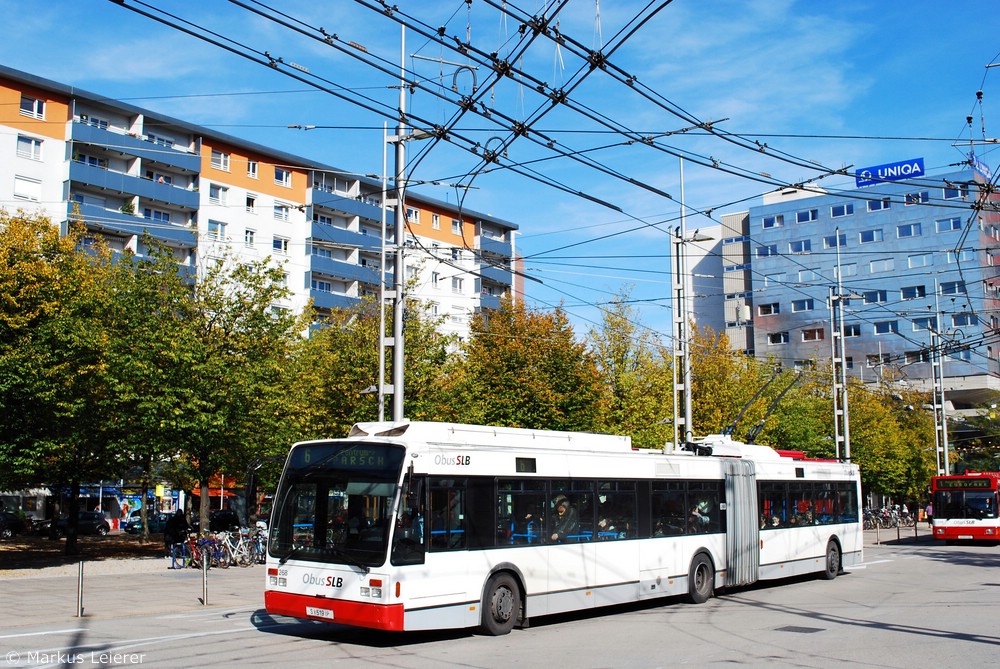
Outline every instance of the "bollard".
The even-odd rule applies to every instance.
[[[898,542],[901,538],[900,533],[901,532],[900,528],[901,526],[899,522],[898,521],[896,525],[897,535],[897,540]]]
[[[83,600],[83,583],[84,563],[81,559],[78,566],[78,576],[77,599],[77,613],[75,617],[82,618],[84,613]]]
[[[203,591],[202,600],[203,606],[208,606],[208,555],[206,549],[202,554],[202,579]]]
[[[880,525],[878,521],[875,522],[876,540],[875,544],[879,545],[880,543],[879,533]]]

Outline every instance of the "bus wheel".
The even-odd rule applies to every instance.
[[[520,610],[520,597],[519,588],[514,578],[509,573],[500,573],[490,579],[485,590],[482,611],[482,630],[487,634],[494,636],[506,635],[511,631],[518,617]]]
[[[712,596],[714,589],[714,569],[710,560],[704,553],[698,553],[692,561],[689,573],[689,591],[688,598],[691,603],[698,604],[704,603]]]
[[[826,562],[825,569],[823,573],[823,579],[830,580],[836,578],[840,571],[841,567],[841,554],[839,546],[832,538],[828,543],[826,551]]]

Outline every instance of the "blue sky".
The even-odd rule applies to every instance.
[[[410,30],[406,41],[407,66],[422,83],[407,100],[411,114],[440,125],[455,115],[455,105],[440,98],[483,94],[478,107],[493,119],[465,115],[455,126],[454,135],[496,150],[510,135],[497,120],[525,122],[560,151],[587,158],[585,166],[523,136],[506,145],[502,162],[561,185],[556,189],[504,168],[476,174],[482,156],[438,142],[414,165],[409,178],[470,187],[420,186],[420,193],[454,203],[462,192],[465,206],[518,224],[520,249],[526,256],[528,302],[542,308],[564,303],[581,335],[600,318],[597,305],[628,289],[645,324],[667,338],[670,330],[669,230],[678,225],[680,192],[677,152],[685,155],[684,186],[688,230],[715,224],[722,213],[745,210],[772,187],[760,179],[792,184],[816,177],[824,168],[861,167],[923,156],[929,175],[949,170],[969,148],[953,144],[970,137],[967,115],[975,138],[999,136],[1000,68],[984,67],[1000,58],[1000,12],[992,2],[766,0],[757,2],[674,0],[613,50],[608,71],[597,70],[576,83],[582,61],[571,49],[539,36],[511,64],[529,79],[508,78],[490,88],[487,68],[468,69],[468,58]],[[229,39],[233,49],[268,54],[304,69],[283,69],[343,89],[345,97],[367,96],[366,110],[263,66],[109,2],[0,2],[0,9],[16,26],[0,44],[0,63],[361,174],[381,173],[383,110],[396,107],[395,78],[228,1],[126,3],[154,13],[163,5],[191,24]],[[286,0],[274,6],[312,35],[320,27],[398,69],[401,30],[396,22],[358,2],[323,3]],[[476,48],[506,56],[521,37],[517,22],[483,1],[399,0],[399,12],[444,33],[452,45],[470,38]],[[645,2],[572,0],[558,15],[558,32],[586,48],[619,45],[616,37],[645,6]],[[567,105],[553,105],[532,88],[570,89]],[[607,124],[655,138],[655,148],[607,131]],[[690,129],[692,118],[733,135],[733,141]],[[979,156],[997,170],[1000,154],[980,146]],[[506,6],[539,14],[543,3],[524,1]],[[828,177],[825,187],[851,187],[851,177]],[[323,126],[309,131],[287,129],[293,124]],[[411,158],[428,143],[410,143]]]

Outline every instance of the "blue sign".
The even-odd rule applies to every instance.
[[[863,168],[856,171],[856,187],[863,187],[885,182],[924,176],[924,158],[918,158],[894,163]]]
[[[992,180],[992,172],[987,164],[978,159],[971,151],[969,157],[969,164],[972,168],[975,171],[985,178],[988,182]]]

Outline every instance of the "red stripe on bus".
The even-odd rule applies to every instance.
[[[340,600],[266,590],[264,594],[265,606],[268,613],[304,619],[321,620],[348,625],[391,631],[403,631],[404,608],[402,604],[384,605]],[[306,607],[311,607],[333,610],[333,621],[315,616],[311,616],[306,613]]]

